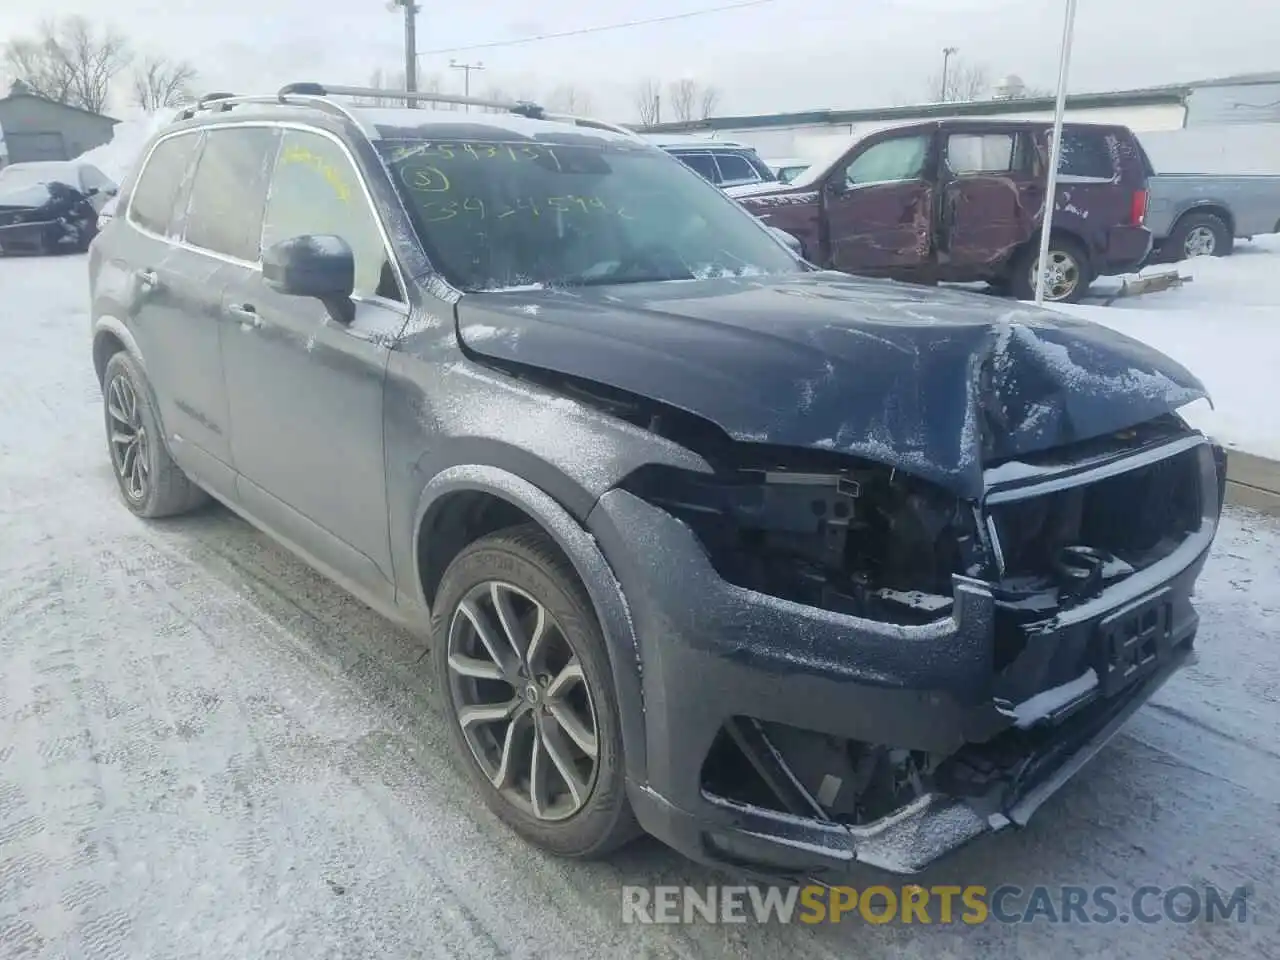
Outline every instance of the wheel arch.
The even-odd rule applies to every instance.
[[[1222,220],[1228,229],[1231,239],[1235,234],[1235,220],[1229,208],[1217,201],[1211,200],[1203,200],[1195,202],[1180,212],[1170,229],[1169,236],[1173,236],[1187,217],[1196,214],[1210,214]]]
[[[122,321],[110,315],[99,318],[94,322],[92,344],[92,354],[95,373],[101,387],[107,363],[112,355],[122,350],[128,353],[146,374],[147,368],[136,340]]]
[[[439,583],[449,562],[469,543],[514,521],[535,523],[550,536],[571,564],[590,599],[603,635],[618,706],[628,781],[639,784],[648,781],[639,647],[624,594],[609,564],[593,538],[555,498],[527,480],[501,468],[487,465],[454,465],[434,476],[423,489],[414,522],[413,579],[422,608],[431,612]],[[459,512],[478,519],[473,526],[450,527],[450,518]]]

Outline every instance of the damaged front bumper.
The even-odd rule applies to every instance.
[[[1035,639],[1042,651],[1058,645],[1084,651],[1088,668],[1067,681],[1017,700],[997,695],[995,646],[1000,607],[988,582],[956,575],[950,616],[918,626],[887,623],[817,609],[736,586],[721,579],[690,529],[671,515],[623,489],[605,494],[588,523],[609,558],[627,597],[639,641],[645,709],[646,780],[629,785],[632,804],[644,828],[696,860],[774,876],[836,880],[855,862],[908,874],[984,834],[1027,822],[1034,811],[1110,740],[1136,710],[1190,657],[1198,622],[1190,597],[1216,532],[1221,500],[1222,452],[1202,438],[1180,443],[1198,464],[1202,523],[1167,555],[1039,626]],[[832,814],[828,779],[806,776],[795,754],[772,743],[769,730],[797,731],[814,740],[834,738],[946,758],[914,796],[882,815],[855,821]],[[756,776],[770,787],[767,800],[745,799],[717,789],[706,771],[726,731],[751,759]],[[1033,478],[1017,495],[1063,482],[1086,483],[1095,478],[1078,472]]]

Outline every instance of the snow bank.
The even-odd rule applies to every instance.
[[[177,113],[177,109],[166,109],[134,119],[123,121],[115,127],[113,139],[108,143],[91,150],[76,158],[95,166],[117,183],[122,182],[137,160],[148,139],[161,128],[171,122]]]
[[[1280,392],[1276,371],[1280,371],[1280,291],[1272,280],[1280,268],[1280,236],[1267,236],[1250,243],[1237,243],[1235,255],[1225,258],[1200,258],[1178,264],[1178,272],[1195,280],[1182,288],[1117,301],[1113,306],[1059,305],[1053,308],[1101,324],[1151,345],[1184,365],[1201,379],[1212,396],[1213,407],[1200,400],[1182,409],[1189,422],[1226,445],[1260,456],[1280,460]],[[1116,279],[1099,280],[1095,292],[1117,285]],[[1168,265],[1150,269],[1155,272],[1170,270]]]

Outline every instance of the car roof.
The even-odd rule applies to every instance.
[[[694,135],[678,135],[642,134],[643,139],[664,149],[679,148],[711,149],[718,148],[733,150],[753,150],[750,146],[736,141],[716,139]]]

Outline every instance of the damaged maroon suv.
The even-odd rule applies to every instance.
[[[984,297],[822,271],[803,261],[747,211],[665,152],[625,132],[515,104],[508,114],[346,106],[334,95],[393,95],[300,83],[269,97],[211,98],[156,135],[90,251],[93,357],[103,387],[107,448],[125,506],[143,518],[183,512],[213,496],[430,644],[444,716],[460,762],[488,806],[528,840],[564,856],[603,855],[644,829],[697,859],[783,876],[834,878],[855,861],[907,873],[985,833],[1024,823],[1191,655],[1198,620],[1189,599],[1219,523],[1225,455],[1175,413],[1205,391],[1188,371],[1140,343],[1089,323]]]

